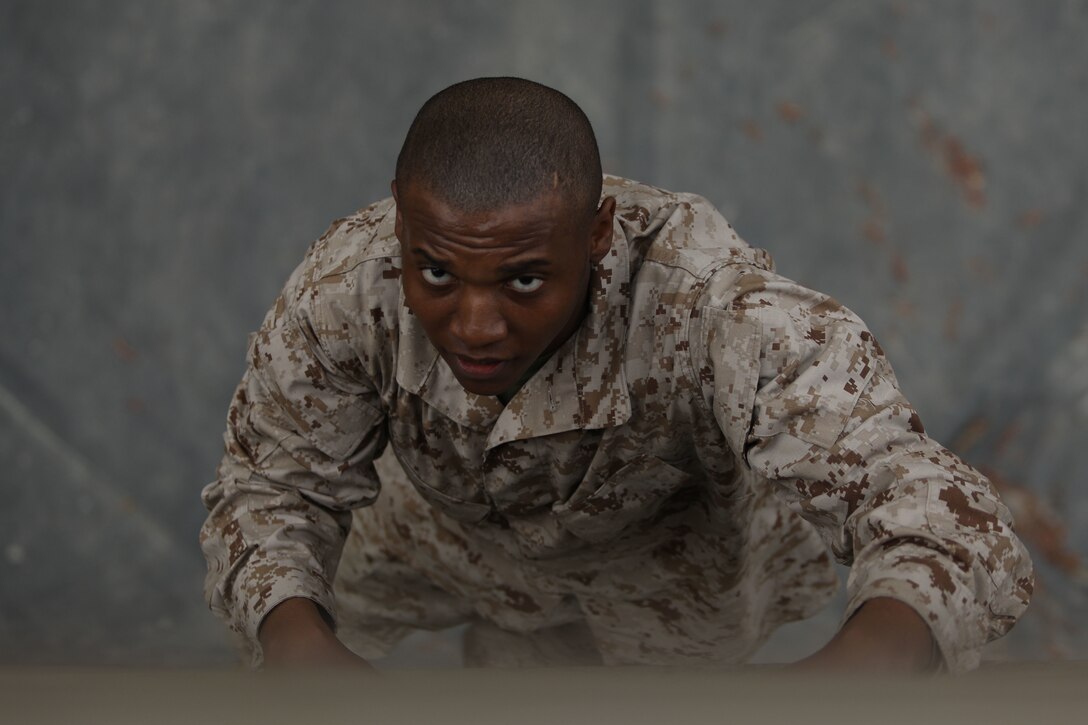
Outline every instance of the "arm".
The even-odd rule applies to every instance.
[[[912,637],[920,620],[927,628],[946,667],[959,672],[976,666],[981,645],[1005,633],[1025,607],[1031,591],[1031,566],[1024,547],[1012,532],[1010,516],[985,478],[926,435],[920,420],[902,394],[880,347],[860,320],[832,300],[762,270],[748,270],[733,286],[740,291],[718,314],[708,347],[719,392],[714,402],[718,423],[751,470],[772,483],[795,511],[815,525],[839,562],[852,565],[843,630],[809,664],[852,661],[862,667],[925,648],[925,636]],[[730,404],[740,390],[743,404]],[[905,605],[889,609],[885,599]]]
[[[940,662],[940,656],[929,627],[923,618],[909,606],[895,599],[879,597],[865,601],[828,643],[815,653],[794,664],[793,669],[812,672],[863,669],[868,672],[923,672],[935,670]]]
[[[261,622],[258,635],[266,666],[280,667],[289,666],[344,667],[370,669],[367,662],[353,653],[337,639],[327,616],[320,606],[308,599],[295,597],[285,600],[274,606]]]
[[[309,632],[311,641],[328,644],[336,612],[330,585],[351,520],[350,510],[375,499],[380,486],[372,462],[384,446],[383,416],[374,386],[361,374],[346,375],[354,353],[322,342],[325,331],[341,329],[330,318],[321,296],[331,293],[305,282],[305,263],[292,278],[251,343],[248,367],[231,403],[225,437],[226,449],[216,480],[204,489],[203,501],[210,513],[201,531],[201,543],[209,566],[204,590],[212,610],[229,624],[255,667],[265,659],[263,645],[269,645],[269,656],[291,659],[292,648],[276,645],[283,632],[283,644],[300,644],[299,632]],[[265,619],[279,603],[298,598],[322,615],[323,629],[315,626],[281,627],[271,620],[257,638]],[[280,616],[300,611],[293,605],[280,612]],[[313,626],[314,619],[289,618]]]

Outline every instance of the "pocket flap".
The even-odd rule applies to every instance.
[[[689,478],[688,474],[653,456],[643,455],[623,466],[589,494],[584,496],[575,495],[571,500],[553,508],[562,526],[583,540],[597,542],[613,539],[632,524],[652,518],[666,501],[684,486]]]

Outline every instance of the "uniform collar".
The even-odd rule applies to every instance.
[[[406,306],[401,292],[396,380],[400,387],[421,397],[430,406],[461,425],[487,434],[487,448],[514,441],[576,430],[598,429],[621,425],[631,417],[631,406],[623,364],[629,319],[629,248],[617,222],[610,251],[597,267],[590,295],[590,310],[578,329],[520,389],[505,407],[496,397],[476,395],[465,390],[426,336],[418,320]]]

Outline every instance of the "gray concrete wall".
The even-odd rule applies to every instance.
[[[196,533],[204,515],[197,496],[219,458],[225,406],[243,367],[244,341],[305,249],[332,219],[386,194],[396,152],[415,110],[430,94],[457,80],[481,75],[518,74],[561,88],[582,105],[598,130],[607,170],[709,197],[750,241],[773,252],[783,273],[840,298],[870,322],[931,432],[1001,482],[1037,561],[1041,589],[1029,615],[994,657],[1088,657],[1083,556],[1088,549],[1088,463],[1081,454],[1088,439],[1088,93],[1088,4],[1072,0],[965,2],[668,0],[513,2],[40,2],[5,0],[0,3],[0,440],[4,497],[0,521],[0,662],[229,662],[223,631],[204,610]],[[783,647],[815,646],[835,619],[832,611],[816,629],[789,630]]]

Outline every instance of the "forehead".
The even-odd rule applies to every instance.
[[[398,209],[407,239],[411,246],[436,247],[450,252],[483,250],[515,252],[533,249],[546,249],[570,239],[576,226],[572,222],[575,217],[565,199],[558,194],[544,194],[531,201],[488,210],[464,211],[455,208],[428,192],[412,190],[398,196]]]

